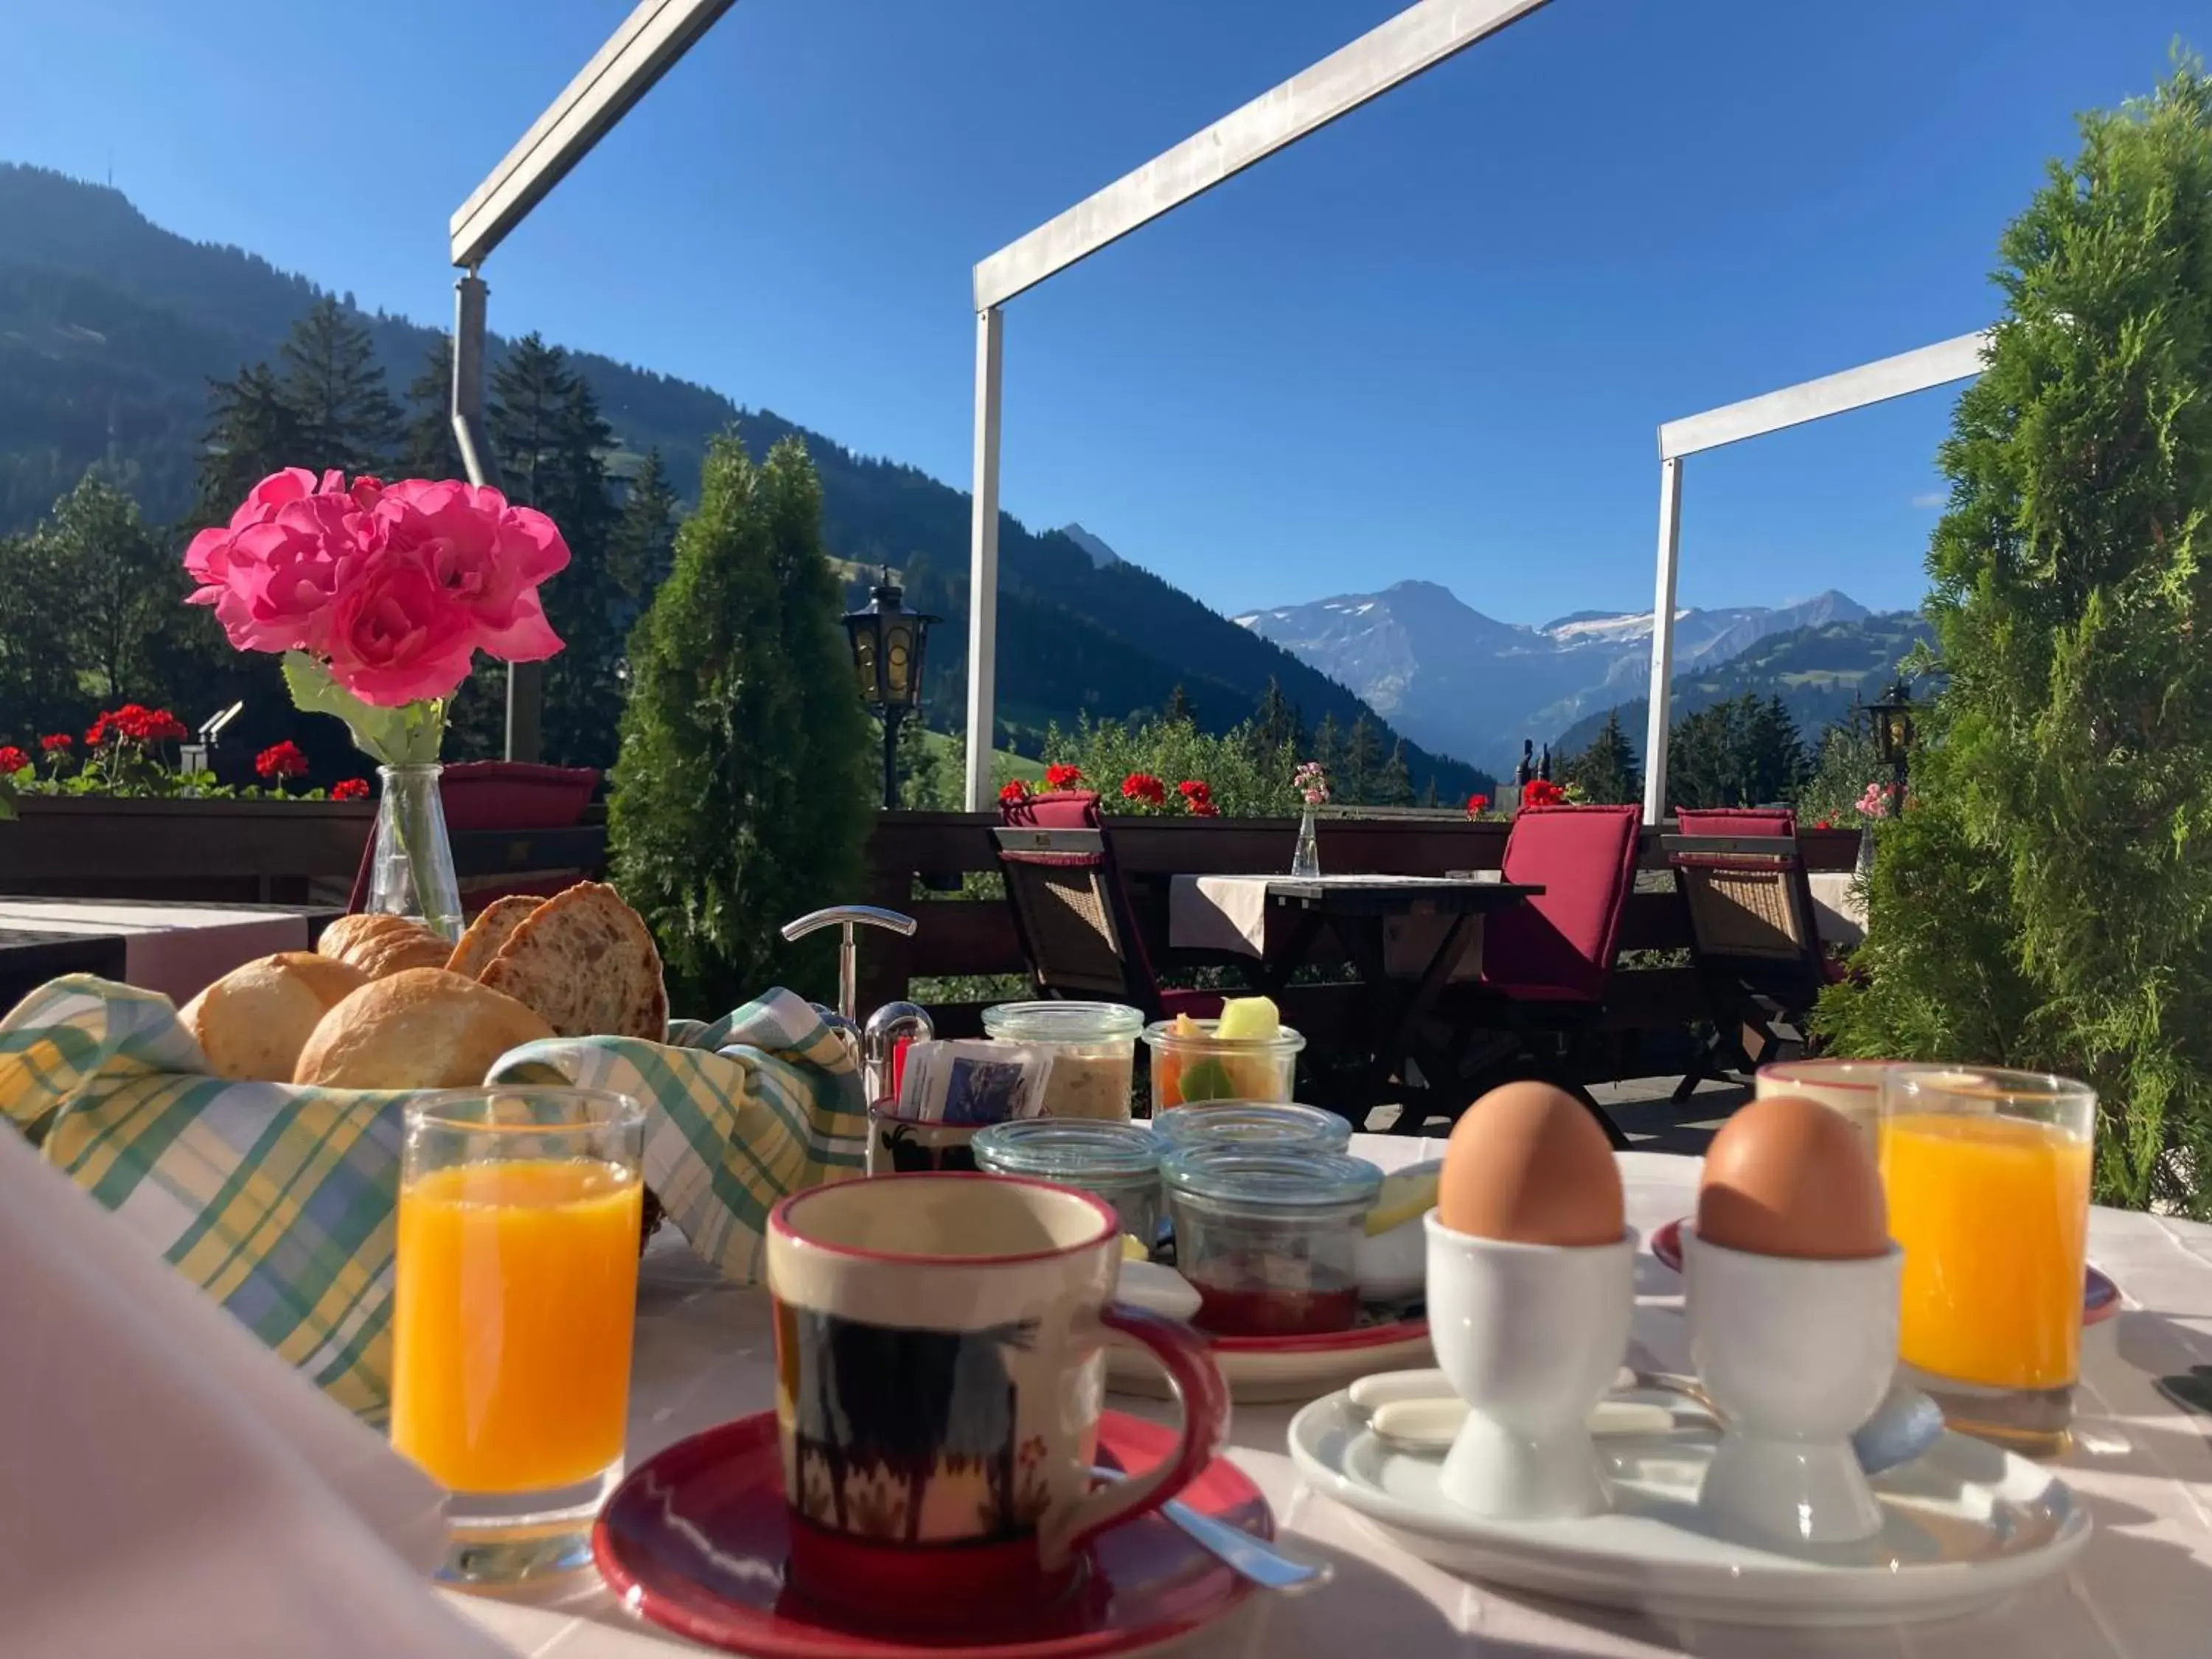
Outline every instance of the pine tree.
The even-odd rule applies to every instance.
[[[1352,803],[1367,803],[1375,800],[1375,791],[1381,780],[1382,757],[1378,734],[1371,720],[1363,712],[1355,721],[1345,745],[1342,787],[1336,798]]]
[[[1667,782],[1670,799],[1667,805],[1695,808],[1739,807],[1752,805],[1745,714],[1745,698],[1717,703],[1676,720],[1670,736]]]
[[[465,465],[451,420],[453,364],[450,337],[438,335],[419,375],[406,387],[407,415],[402,448],[402,468],[406,476],[441,480],[465,478]]]
[[[1184,724],[1195,726],[1197,721],[1196,713],[1182,684],[1179,681],[1173,688],[1163,716],[1170,724]]]
[[[401,422],[367,329],[326,295],[295,325],[281,349],[283,398],[293,418],[297,451],[289,462],[319,471],[335,467],[348,474],[383,472],[395,454]]]
[[[203,523],[225,523],[253,486],[269,474],[302,462],[297,420],[276,376],[266,363],[243,366],[233,380],[210,381],[210,424],[205,433],[196,495],[195,519]]]
[[[1564,763],[1562,781],[1580,787],[1583,799],[1591,804],[1634,804],[1641,800],[1641,783],[1636,754],[1620,725],[1617,708],[1608,711],[1606,722],[1587,748]]]
[[[491,372],[487,423],[501,471],[505,492],[511,500],[550,512],[543,497],[556,486],[563,427],[573,381],[562,349],[547,346],[540,335],[534,331],[518,339]]]
[[[1271,757],[1285,750],[1295,752],[1304,749],[1304,734],[1298,712],[1285,696],[1276,678],[1270,675],[1249,726],[1255,752]]]
[[[609,811],[614,881],[651,923],[662,950],[674,1006],[695,1012],[730,1010],[780,981],[826,994],[827,955],[785,946],[776,931],[779,923],[859,891],[877,757],[867,718],[852,689],[848,651],[836,625],[840,591],[822,550],[820,483],[801,444],[787,439],[757,468],[732,434],[714,441],[702,471],[700,506],[677,534],[674,568],[641,625]]]
[[[659,449],[650,450],[629,483],[621,510],[608,536],[606,558],[609,585],[616,598],[621,632],[626,635],[668,573],[677,520],[677,496],[668,483]]]
[[[1927,605],[1948,679],[1921,715],[1905,810],[1878,825],[1863,982],[1831,989],[1819,1016],[1838,1053],[2028,1066],[2084,1079],[2100,1091],[2096,1192],[2101,1200],[2212,1212],[2212,659],[2204,645],[2212,574],[2212,84],[2190,58],[2148,99],[2083,119],[2080,155],[2052,175],[2002,237],[1998,281],[2008,298],[1979,380],[1960,396],[1940,459],[1952,491],[1928,554],[1934,589]]]
[[[1350,804],[1352,799],[1347,789],[1345,774],[1346,744],[1333,712],[1326,713],[1314,736],[1313,757],[1319,762],[1329,781],[1333,798],[1338,804]]]
[[[1794,799],[1808,773],[1804,746],[1795,721],[1779,695],[1771,695],[1764,703],[1756,703],[1747,710],[1745,722],[1753,804],[1774,804]]]
[[[1375,805],[1390,806],[1411,806],[1415,797],[1406,754],[1406,741],[1401,738],[1397,739],[1370,787],[1370,802]]]

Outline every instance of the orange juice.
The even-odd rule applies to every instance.
[[[543,1492],[592,1479],[619,1460],[624,1446],[642,1190],[635,1174],[596,1160],[516,1159],[436,1168],[403,1185],[398,1203],[392,1428],[392,1444],[450,1490],[485,1493]]]
[[[1899,1355],[1906,1363],[1937,1376],[1995,1388],[2040,1390],[2067,1387],[2076,1379],[2081,1336],[2091,1152],[2088,1142],[2055,1127],[1989,1112],[1893,1115],[1881,1127],[1881,1161],[1893,1237],[1904,1249]]]

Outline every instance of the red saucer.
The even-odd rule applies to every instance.
[[[783,1581],[789,1534],[775,1413],[769,1411],[726,1423],[672,1445],[630,1472],[605,1507],[592,1531],[593,1556],[605,1579],[629,1610],[688,1638],[763,1659],[886,1659],[928,1654],[932,1659],[1106,1659],[1154,1647],[1228,1614],[1254,1588],[1158,1515],[1143,1516],[1106,1532],[1092,1545],[1088,1581],[1051,1613],[1030,1623],[902,1635],[861,1623],[787,1590]],[[1226,1458],[1217,1458],[1179,1497],[1189,1507],[1270,1539],[1273,1519],[1260,1491]],[[1099,1462],[1141,1471],[1164,1458],[1175,1446],[1175,1431],[1109,1410],[1100,1419]]]
[[[2121,1310],[2121,1295],[2116,1283],[2093,1265],[2087,1267],[2085,1274],[2083,1327],[2097,1325],[2116,1316]],[[1681,1270],[1682,1255],[1680,1240],[1681,1218],[1666,1223],[1650,1236],[1650,1252],[1662,1265],[1679,1273]]]

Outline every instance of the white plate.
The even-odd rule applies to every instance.
[[[1694,1497],[1717,1433],[1710,1419],[1672,1394],[1616,1395],[1676,1408],[1675,1432],[1603,1435],[1597,1443],[1615,1495],[1616,1509],[1597,1517],[1542,1522],[1492,1522],[1468,1514],[1437,1491],[1440,1457],[1398,1452],[1378,1442],[1342,1393],[1313,1401],[1291,1421],[1288,1448],[1300,1473],[1418,1557],[1473,1577],[1562,1597],[1691,1620],[1830,1628],[1929,1620],[1974,1612],[2061,1568],[2080,1551],[2092,1530],[2089,1513],[2051,1474],[1990,1444],[1949,1432],[1924,1456],[1874,1480],[1885,1529],[1864,1544],[1790,1553],[1727,1541],[1704,1529]]]
[[[1358,1377],[1378,1371],[1431,1367],[1435,1364],[1425,1319],[1368,1325],[1326,1336],[1270,1339],[1216,1339],[1211,1351],[1235,1401],[1248,1403],[1304,1401],[1345,1388]],[[1108,1385],[1111,1390],[1156,1398],[1167,1398],[1168,1389],[1158,1368],[1140,1354],[1118,1348],[1108,1350]]]

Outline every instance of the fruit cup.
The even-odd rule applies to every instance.
[[[1150,1024],[1142,1034],[1150,1051],[1151,1096],[1154,1115],[1189,1103],[1221,1101],[1287,1102],[1291,1098],[1297,1056],[1306,1040],[1293,1029],[1278,1025],[1270,1036],[1226,1039],[1217,1035],[1218,1020],[1193,1020],[1185,1016]]]

